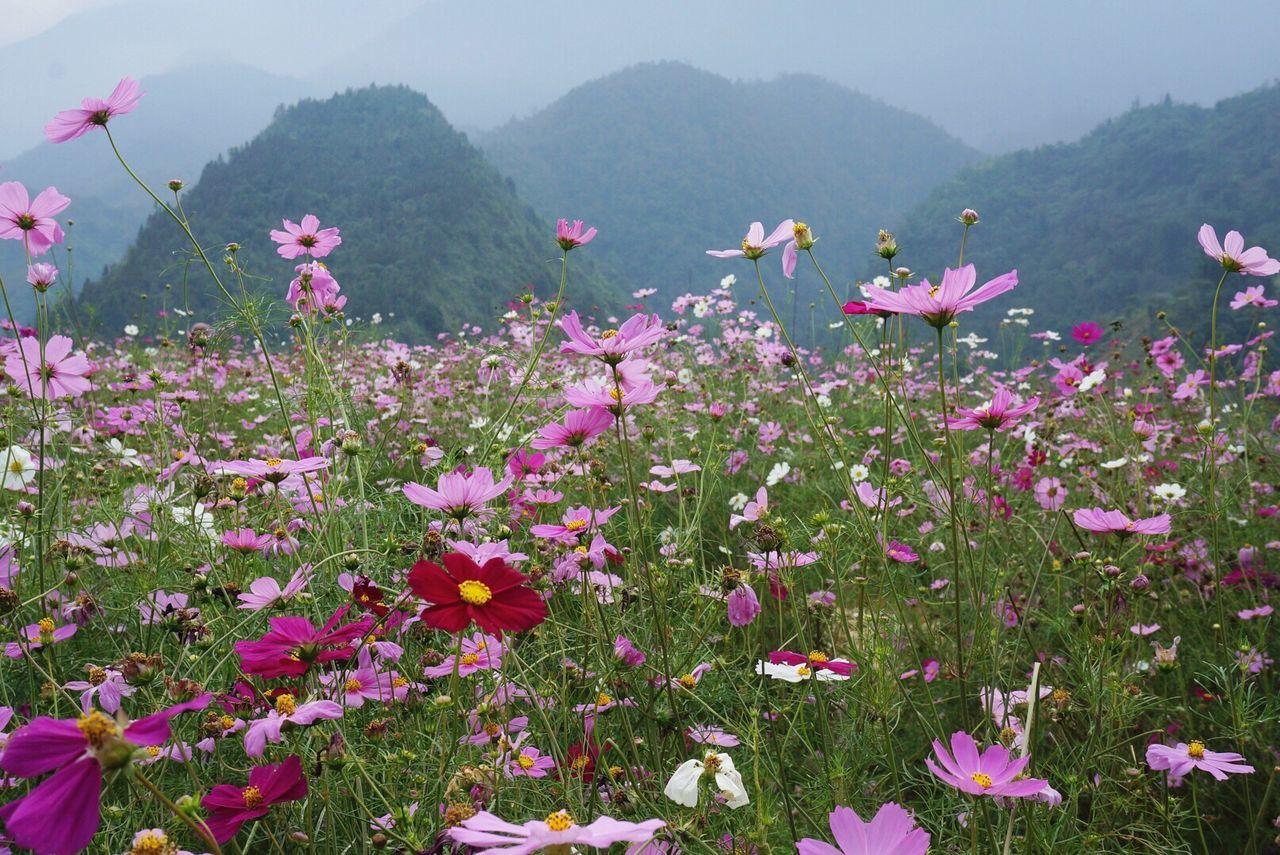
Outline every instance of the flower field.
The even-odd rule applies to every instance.
[[[104,340],[83,339],[58,304],[60,219],[74,200],[12,181],[0,185],[0,235],[27,247],[29,287],[36,293],[37,323],[4,322],[0,577],[0,852],[73,853],[682,852],[916,855],[923,853],[1277,852],[1279,734],[1272,596],[1280,584],[1280,373],[1269,358],[1276,260],[1207,224],[1197,238],[1220,276],[1212,318],[1160,318],[1161,335],[1136,336],[1092,322],[1067,329],[1019,308],[1017,271],[976,271],[963,254],[986,235],[977,211],[958,214],[955,268],[919,273],[888,232],[871,242],[886,270],[852,302],[821,267],[821,223],[751,224],[745,235],[706,235],[726,278],[674,299],[639,290],[627,314],[592,316],[573,270],[598,233],[563,219],[546,247],[560,265],[559,294],[514,294],[506,314],[416,345],[387,339],[342,292],[342,226],[301,210],[274,232],[280,269],[294,271],[277,326],[245,290],[237,247],[206,247],[181,206],[182,183],[147,189],[226,300],[222,316],[194,317],[180,309]],[[45,131],[53,142],[114,146],[109,125],[144,102],[129,79],[109,97],[60,114]],[[777,308],[799,267],[818,276],[817,331],[799,329]],[[978,315],[1005,319],[989,341],[965,328]]]

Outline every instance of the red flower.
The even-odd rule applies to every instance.
[[[302,770],[300,758],[296,755],[291,755],[279,765],[255,766],[250,770],[246,787],[224,784],[216,785],[202,801],[202,806],[212,809],[206,821],[218,844],[224,844],[237,834],[243,824],[266,815],[273,804],[300,800],[308,794],[307,782]]]
[[[421,618],[427,625],[453,633],[461,632],[473,621],[489,633],[525,631],[541,623],[546,618],[547,606],[541,595],[528,586],[529,579],[509,566],[500,558],[492,558],[482,566],[461,553],[448,553],[443,558],[444,568],[428,561],[420,561],[413,566],[408,577],[409,585],[414,594],[431,604],[422,611]]]

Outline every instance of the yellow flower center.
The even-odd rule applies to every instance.
[[[571,764],[572,768],[577,771],[583,771],[590,761],[589,756],[584,754],[575,757]]]
[[[1199,760],[1204,758],[1205,752],[1205,746],[1203,742],[1198,740],[1195,740],[1188,744],[1187,752],[1189,757]]]
[[[234,718],[229,715],[223,715],[219,722],[223,730],[230,730],[235,724]]]
[[[281,466],[284,461],[280,458],[276,457],[272,457],[265,461],[266,465],[270,468],[277,468]]]
[[[263,800],[262,794],[259,788],[252,786],[242,788],[241,797],[246,809],[252,809],[260,806]]]
[[[808,678],[807,677],[811,676],[812,672],[810,668],[806,665],[800,665],[797,669],[797,675]]]
[[[704,772],[713,774],[719,770],[721,766],[721,762],[718,754],[714,752],[709,752],[705,754],[703,762]]]
[[[597,707],[607,706],[613,703],[613,699],[607,694],[602,692],[598,694],[595,703]]]
[[[527,771],[533,767],[535,763],[534,759],[522,753],[517,759],[517,763],[520,767],[522,769]]]
[[[350,678],[344,683],[344,688],[347,693],[359,691],[362,687],[361,681],[355,678]]]
[[[601,335],[601,340],[608,340],[616,337],[619,335],[619,331],[616,329],[609,329],[604,331]]]
[[[470,666],[478,664],[480,657],[478,653],[465,653],[461,658],[462,664]]]
[[[15,474],[20,474],[25,470],[23,465],[17,458],[11,458],[8,469]]]
[[[468,580],[458,584],[459,597],[465,602],[471,605],[480,606],[489,602],[493,596],[490,588],[482,582],[474,580]]]
[[[296,710],[296,700],[294,696],[290,694],[281,694],[276,699],[275,708],[278,714],[285,716],[292,715]]]
[[[165,855],[169,847],[168,837],[161,831],[145,831],[140,833],[135,837],[133,846],[128,855]]]
[[[574,821],[571,815],[565,810],[560,810],[548,815],[545,821],[550,831],[557,832],[565,831],[574,825]]]
[[[690,673],[680,677],[677,682],[683,687],[687,689],[692,689],[696,687],[697,683],[696,678]]]
[[[77,728],[82,732],[89,743],[96,748],[101,747],[107,739],[117,735],[119,731],[118,726],[115,721],[100,711],[95,710],[87,715],[81,716],[77,721]]]
[[[161,753],[161,748],[158,746],[146,746],[145,750],[149,756],[153,758],[158,757]]]
[[[809,651],[808,658],[811,663],[824,663],[829,661],[828,655],[821,651],[817,650]]]
[[[573,519],[566,523],[565,527],[568,531],[575,532],[583,530],[587,527],[587,521],[582,519]]]
[[[398,676],[392,680],[392,684],[393,688],[401,688],[408,685],[409,681],[406,677]]]
[[[621,391],[616,387],[609,390],[609,394],[612,399],[616,402],[621,402],[623,396]]]
[[[993,783],[991,777],[984,773],[978,773],[971,774],[971,780],[980,786],[985,789],[992,787]]]
[[[41,635],[50,635],[56,630],[56,623],[50,618],[46,617],[41,619],[36,623]]]

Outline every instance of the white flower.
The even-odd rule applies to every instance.
[[[727,288],[733,286],[736,282],[736,275],[730,274],[723,277],[720,281],[720,286],[723,288]]]
[[[681,385],[687,385],[693,381],[693,374],[691,370],[687,368],[683,368],[678,371],[676,376],[677,382]]]
[[[10,490],[22,490],[35,479],[37,470],[32,455],[19,446],[13,445],[0,454],[0,461],[3,465],[3,488]]]
[[[850,469],[851,480],[855,483],[863,482],[868,480],[870,475],[870,471],[868,467],[862,464],[855,464]]]
[[[822,682],[845,681],[851,678],[847,675],[843,675],[827,669],[814,669],[806,664],[793,665],[784,663],[775,663],[762,660],[758,660],[756,664],[756,673],[787,682],[798,683],[814,678]]]
[[[172,516],[176,523],[183,526],[191,525],[197,528],[212,541],[218,541],[218,536],[213,515],[201,505],[190,506],[174,504],[170,506]]]
[[[980,344],[986,343],[989,339],[978,337],[975,333],[970,333],[969,335],[957,339],[957,342],[964,344],[971,348],[975,348]]]
[[[115,457],[120,464],[126,466],[142,466],[141,461],[137,460],[139,452],[137,450],[124,446],[118,438],[110,438],[107,443],[107,449],[112,456]]]
[[[772,328],[766,325],[762,325],[756,329],[754,334],[757,339],[762,340],[766,340],[772,337],[773,333]]]
[[[129,324],[124,327],[124,331],[125,335],[131,337],[139,335],[139,328],[133,324]]]
[[[737,512],[741,512],[750,499],[745,493],[737,493],[729,499],[729,506],[732,511]]]
[[[776,464],[772,467],[766,479],[766,485],[772,487],[778,483],[790,473],[791,467],[789,463],[784,461]]]
[[[1061,336],[1057,331],[1047,330],[1043,334],[1044,340],[1047,344],[1051,342],[1057,342],[1061,340]]]
[[[1081,380],[1078,385],[1078,390],[1082,392],[1086,392],[1105,381],[1107,376],[1105,370],[1101,369],[1096,369]]]
[[[716,785],[724,796],[729,807],[735,809],[749,804],[749,797],[740,774],[735,768],[732,760],[727,754],[710,751],[701,759],[691,759],[681,764],[672,775],[664,789],[664,794],[670,799],[683,806],[692,808],[698,805],[699,783],[703,775],[713,775]]]
[[[1185,497],[1187,493],[1186,489],[1180,485],[1175,483],[1162,483],[1152,488],[1152,492],[1155,497],[1164,501],[1169,502],[1179,501]]]
[[[1122,457],[1112,460],[1103,462],[1099,464],[1101,468],[1108,469],[1108,470],[1120,468],[1128,463],[1127,457]]]
[[[381,313],[375,311],[371,316],[371,325],[377,325],[381,324],[383,319]]]

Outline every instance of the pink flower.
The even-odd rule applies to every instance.
[[[692,743],[713,745],[722,748],[735,747],[740,745],[740,740],[736,736],[717,727],[702,725],[696,725],[689,728],[685,734]]]
[[[1259,607],[1250,609],[1244,609],[1237,612],[1237,617],[1241,620],[1249,620],[1260,617],[1265,617],[1273,613],[1274,609],[1269,605],[1264,605]]]
[[[1200,386],[1207,385],[1209,381],[1206,372],[1201,369],[1187,374],[1183,381],[1177,386],[1173,394],[1173,400],[1183,400],[1199,397]]]
[[[249,584],[249,591],[238,594],[237,598],[240,602],[238,608],[256,611],[260,611],[268,608],[281,606],[292,600],[304,590],[309,580],[310,565],[304,565],[296,570],[284,587],[273,577],[263,577],[256,579]]]
[[[205,708],[212,696],[207,694],[125,725],[95,710],[76,719],[58,720],[41,716],[13,732],[6,740],[0,759],[0,768],[13,777],[34,778],[50,772],[54,773],[24,795],[0,807],[6,836],[19,846],[51,855],[73,855],[88,846],[100,823],[100,798],[104,774],[127,766],[138,747],[159,746],[171,737],[170,720],[179,714]]]
[[[598,407],[571,410],[566,415],[562,423],[553,423],[540,428],[537,436],[530,444],[534,449],[578,448],[607,431],[614,424],[614,418],[606,409]]]
[[[504,493],[514,481],[510,474],[498,482],[494,481],[492,471],[486,467],[478,467],[469,475],[456,471],[441,476],[435,490],[411,481],[403,486],[403,493],[410,501],[423,507],[444,512],[460,521],[468,517],[489,515],[493,512],[487,508],[488,502]]]
[[[625,636],[619,635],[615,637],[614,648],[614,656],[625,666],[635,668],[643,664],[648,657],[640,650]]]
[[[246,787],[224,784],[216,785],[201,802],[209,812],[207,823],[216,841],[223,844],[231,840],[245,823],[266,816],[271,806],[278,803],[301,800],[307,796],[307,783],[298,755],[291,755],[278,765],[253,766],[250,770]]]
[[[232,550],[244,554],[254,553],[264,548],[272,539],[269,534],[259,535],[250,527],[237,530],[224,532],[222,536],[222,544]]]
[[[1193,740],[1190,744],[1181,742],[1172,747],[1157,743],[1148,746],[1145,759],[1152,770],[1167,770],[1171,777],[1183,777],[1195,769],[1206,771],[1219,781],[1226,780],[1228,774],[1253,773],[1254,767],[1240,763],[1245,759],[1241,754],[1209,751],[1201,741]]]
[[[731,514],[729,526],[731,530],[744,522],[755,522],[768,515],[768,501],[767,488],[763,486],[758,489],[754,501],[748,501],[745,505],[742,515]]]
[[[341,627],[337,626],[349,609],[344,606],[335,613],[324,626],[318,629],[306,618],[297,616],[273,617],[269,622],[271,629],[258,640],[236,642],[235,649],[241,659],[241,668],[245,673],[267,677],[297,677],[306,673],[312,665],[331,661],[348,659],[350,655],[349,642],[368,633],[373,621],[368,617]]]
[[[37,623],[26,626],[19,632],[23,642],[11,642],[5,645],[5,655],[9,658],[21,658],[25,653],[36,651],[47,645],[59,643],[75,635],[79,629],[73,623],[57,627],[52,619],[45,617]]]
[[[314,472],[328,467],[329,461],[323,457],[312,457],[297,461],[276,457],[263,460],[255,459],[244,461],[222,461],[209,467],[216,473],[239,475],[248,478],[257,478],[277,485],[290,476]]]
[[[1022,404],[1016,404],[1016,398],[1006,389],[1002,387],[996,390],[991,400],[975,409],[956,407],[959,418],[948,418],[948,424],[951,429],[1002,431],[1015,424],[1018,419],[1034,410],[1039,402],[1039,397],[1034,397]]]
[[[1035,487],[1035,496],[1037,501],[1044,510],[1051,511],[1058,511],[1065,503],[1067,491],[1057,477],[1044,477],[1039,480]]]
[[[36,263],[28,267],[27,282],[35,289],[40,292],[45,292],[55,283],[58,273],[57,267],[47,263]]]
[[[517,754],[509,760],[506,771],[509,777],[545,778],[555,767],[554,758],[542,754],[537,748],[530,746],[520,747]]]
[[[1016,780],[1031,759],[1027,756],[1011,760],[1007,748],[998,744],[990,745],[979,755],[975,740],[965,731],[957,731],[951,736],[951,752],[938,740],[933,740],[933,749],[941,768],[930,758],[925,759],[926,766],[936,777],[967,794],[979,796],[1032,797],[1049,785],[1046,780],[1030,778]]]
[[[532,820],[519,825],[507,822],[483,810],[447,832],[452,841],[471,847],[477,851],[497,850],[506,855],[525,855],[554,847],[584,847],[606,849],[616,843],[645,843],[667,824],[661,820],[653,819],[638,823],[624,822],[603,815],[586,826],[578,825],[565,810],[550,813],[545,820]]]
[[[568,509],[563,516],[561,524],[544,524],[532,526],[528,531],[535,537],[566,545],[576,545],[581,536],[590,530],[598,529],[621,508],[619,506],[597,511],[584,506]]]
[[[1220,245],[1215,230],[1210,224],[1203,224],[1199,231],[1198,240],[1206,255],[1216,260],[1228,271],[1248,275],[1263,277],[1273,275],[1280,271],[1280,261],[1268,257],[1266,250],[1257,246],[1245,250],[1243,236],[1238,231],[1229,231]]]
[[[271,240],[279,244],[277,251],[281,257],[291,260],[303,255],[319,258],[325,257],[342,242],[339,229],[335,227],[321,229],[319,219],[310,213],[303,217],[300,225],[287,219],[283,220],[284,230],[271,230],[270,235]]]
[[[915,285],[910,285],[897,292],[886,289],[876,289],[868,303],[869,309],[919,316],[929,324],[939,329],[946,326],[960,313],[970,311],[978,305],[1013,289],[1018,284],[1017,271],[1013,270],[983,284],[975,289],[976,268],[971,264],[957,270],[945,269],[940,286],[933,286],[927,280]]]
[[[39,256],[46,252],[55,244],[62,243],[65,236],[60,226],[53,218],[70,204],[71,200],[52,187],[46,188],[32,202],[24,185],[18,182],[7,182],[0,185],[0,239],[23,240],[32,256]]]
[[[1091,509],[1077,509],[1073,514],[1073,519],[1077,525],[1084,529],[1098,533],[1137,534],[1155,535],[1160,534],[1169,534],[1171,518],[1167,513],[1150,518],[1132,520],[1119,510],[1108,511],[1101,508]]]
[[[429,678],[447,677],[453,674],[456,666],[458,677],[465,677],[482,670],[495,670],[501,668],[504,649],[502,639],[490,634],[477,632],[470,638],[461,639],[461,657],[448,656],[440,664],[425,668],[422,673]]]
[[[914,563],[919,561],[919,554],[914,551],[909,545],[896,540],[890,540],[886,548],[886,554],[893,561],[899,563]]]
[[[94,128],[105,127],[111,118],[131,112],[144,94],[135,80],[125,76],[107,99],[84,98],[80,108],[59,112],[50,123],[45,126],[44,133],[49,141],[56,144],[76,139]]]
[[[759,259],[768,251],[794,235],[795,222],[791,219],[783,220],[766,238],[762,223],[754,221],[749,227],[747,235],[743,238],[740,249],[720,250],[707,250],[706,254],[720,258],[746,257],[751,260]]]
[[[749,585],[743,584],[733,589],[727,597],[727,614],[729,623],[733,626],[740,627],[750,625],[761,612],[762,608],[753,587]]]
[[[292,695],[284,694],[276,697],[275,708],[269,711],[267,717],[249,722],[244,732],[245,754],[250,757],[259,757],[264,755],[267,742],[279,744],[283,739],[282,732],[286,724],[292,727],[306,727],[322,720],[335,720],[343,717],[343,707],[330,700],[319,700],[297,705]]]
[[[1078,342],[1085,345],[1089,345],[1101,339],[1103,335],[1103,328],[1096,323],[1091,321],[1075,325],[1072,329],[1071,334],[1073,339]]]
[[[890,802],[882,805],[871,822],[864,822],[850,807],[838,806],[829,814],[829,824],[837,847],[812,838],[801,839],[796,845],[798,855],[924,855],[928,849],[931,835],[917,826],[911,815],[898,804]]]
[[[580,220],[574,220],[571,225],[566,219],[560,218],[557,223],[556,236],[557,243],[566,252],[578,247],[583,246],[591,242],[597,234],[597,230],[594,226],[584,230],[584,222]]]
[[[1280,301],[1265,297],[1264,289],[1262,285],[1248,287],[1243,291],[1237,292],[1230,304],[1231,310],[1237,310],[1251,305],[1260,308],[1269,308],[1280,305]]]
[[[86,378],[93,368],[84,356],[72,355],[73,341],[66,336],[54,335],[46,342],[42,361],[39,340],[34,338],[23,338],[20,342],[21,352],[11,352],[5,359],[5,372],[33,398],[52,398],[77,397],[90,389],[92,384]]]
[[[627,355],[661,341],[668,333],[658,315],[635,314],[616,329],[606,329],[594,337],[585,330],[576,311],[559,320],[558,324],[569,339],[560,344],[560,353],[584,355],[597,358],[611,365],[621,362]]]

